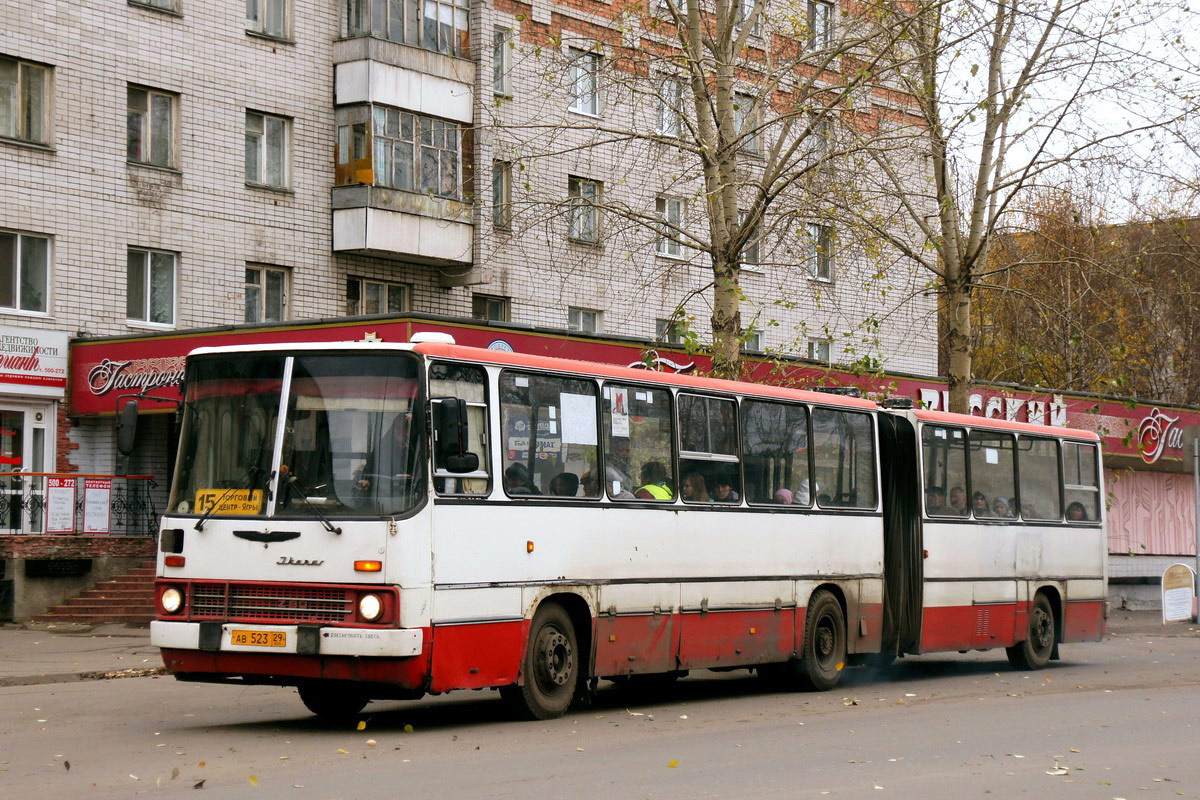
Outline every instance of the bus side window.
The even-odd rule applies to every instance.
[[[974,429],[969,434],[970,469],[969,506],[976,519],[992,519],[1010,516],[1017,505],[1015,495],[1015,451],[1013,438],[1010,434]],[[998,505],[998,501],[1003,503],[1002,507]]]
[[[604,485],[609,497],[615,500],[641,500],[670,502],[675,499],[678,484],[674,472],[671,396],[669,391],[644,387],[606,384],[603,390],[603,410],[605,441]],[[590,484],[594,479],[590,474],[583,477]]]
[[[1062,520],[1062,503],[1060,489],[1060,469],[1058,444],[1056,440],[1025,437],[1018,439],[1018,466],[1021,514],[1026,520]],[[1016,516],[1014,507],[1012,516]]]
[[[753,400],[744,400],[741,406],[742,455],[746,498],[749,503],[783,506],[811,506],[812,498],[809,458],[807,411],[804,406]]]
[[[741,481],[737,442],[737,410],[734,400],[695,395],[681,394],[677,398],[678,405],[681,494],[684,502],[741,504]]]
[[[468,450],[479,457],[479,467],[477,471],[468,475],[456,474],[445,469],[443,464],[435,462],[439,457],[435,448],[434,483],[437,493],[448,495],[486,495],[490,493],[490,473],[488,439],[487,384],[486,373],[481,367],[462,364],[435,362],[429,367],[430,396],[436,406],[438,398],[453,397],[466,401],[469,433]]]
[[[827,508],[857,508],[872,509],[876,507],[875,453],[871,418],[867,414],[816,407],[813,411],[813,449],[815,486],[814,490],[818,505]]]
[[[1064,476],[1066,507],[1066,518],[1068,522],[1095,522],[1100,520],[1100,498],[1097,463],[1097,448],[1092,444],[1064,443]]]
[[[598,462],[598,391],[594,381],[514,372],[506,370],[500,376],[502,444],[501,449],[504,457],[503,482],[506,493],[514,497],[581,497],[595,499],[600,497]]]
[[[923,484],[926,515],[940,517],[961,517],[969,515],[966,486],[966,438],[964,429],[936,426],[927,424],[922,427],[923,471]]]

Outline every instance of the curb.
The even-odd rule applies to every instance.
[[[150,668],[134,668],[110,671],[92,671],[76,673],[66,673],[19,676],[0,677],[0,688],[5,687],[68,683],[101,680],[109,680],[125,678],[154,677],[168,674],[165,667],[152,667]]]

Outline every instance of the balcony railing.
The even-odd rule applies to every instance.
[[[0,472],[0,534],[105,534],[129,536],[152,536],[157,532],[158,516],[152,493],[157,484],[152,475],[117,476],[105,474]]]

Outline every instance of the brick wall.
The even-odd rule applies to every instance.
[[[154,558],[156,543],[154,537],[96,536],[72,535],[0,535],[0,557],[17,559],[36,558],[94,558],[102,556],[117,558]]]

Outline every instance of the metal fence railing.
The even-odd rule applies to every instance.
[[[152,536],[157,532],[158,514],[151,491],[158,485],[152,475],[117,476],[105,474],[0,472],[0,534],[105,534],[131,536]]]

